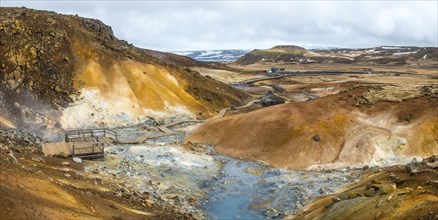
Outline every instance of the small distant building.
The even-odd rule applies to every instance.
[[[271,70],[267,71],[269,73],[280,73],[285,72],[285,68],[282,68],[272,67]]]

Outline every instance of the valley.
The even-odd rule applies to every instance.
[[[205,57],[204,62],[181,55],[189,55],[182,52],[176,54],[139,48],[115,37],[110,27],[98,20],[31,9],[1,7],[0,12],[0,202],[0,218],[9,219],[336,219],[438,219],[438,47],[405,47],[385,46],[361,49],[307,49],[297,46],[285,45],[251,51],[230,50],[228,54],[215,51],[192,52],[193,57]]]

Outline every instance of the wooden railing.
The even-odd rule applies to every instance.
[[[84,142],[85,143],[81,143],[73,144],[72,153],[73,156],[77,155],[86,154],[104,153],[104,143],[98,142],[94,142],[90,143]],[[88,145],[84,147],[80,145]],[[88,150],[91,149],[91,151]]]
[[[88,129],[84,130],[77,130],[67,131],[65,134],[65,142],[78,141],[87,141],[87,137],[92,139],[89,141],[94,141],[98,142],[99,141],[99,137],[111,137],[115,139],[117,141],[118,139],[117,132],[109,129]]]

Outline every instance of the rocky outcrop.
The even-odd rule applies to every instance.
[[[81,100],[88,101],[89,106],[73,111],[81,113],[87,112],[88,116],[80,120],[90,121],[102,118],[119,117],[121,112],[135,119],[150,112],[161,112],[174,113],[178,111],[186,112],[194,117],[210,117],[216,111],[224,107],[243,103],[247,95],[222,83],[203,76],[185,67],[185,62],[172,62],[173,56],[161,61],[145,51],[115,37],[111,28],[98,20],[58,14],[46,11],[39,11],[23,8],[0,8],[0,109],[1,115],[0,127],[8,127],[44,129],[48,127],[65,127],[60,118],[67,114],[79,120],[77,115],[73,115],[72,111],[63,112],[68,106]],[[97,111],[91,111],[98,102],[106,107],[104,116]],[[13,126],[5,126],[4,121],[12,122]],[[119,103],[114,100],[125,100]],[[93,95],[83,95],[88,92]],[[96,119],[91,118],[92,113]],[[196,61],[189,64],[195,65]]]
[[[288,219],[337,219],[341,218],[350,219],[436,219],[438,216],[438,184],[437,179],[438,173],[438,169],[436,165],[438,161],[438,156],[434,155],[419,162],[415,160],[405,166],[390,167],[380,170],[370,169],[362,180],[342,192],[318,198],[299,211],[285,218]]]

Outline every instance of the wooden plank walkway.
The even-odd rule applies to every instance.
[[[169,128],[177,125],[185,123],[196,123],[205,122],[205,120],[181,120],[179,121],[171,122],[171,123],[159,126],[156,127],[163,133],[159,134],[149,135],[144,135],[132,140],[125,141],[121,141],[118,143],[123,144],[138,144],[142,143],[147,140],[166,136],[174,134],[179,133],[179,131],[176,131]]]
[[[251,101],[246,104],[242,106],[236,107],[236,109],[241,109],[249,107],[254,104],[260,102],[260,100],[253,100]],[[224,117],[227,111],[231,109],[232,108],[225,108],[221,110],[215,118],[220,118]]]

